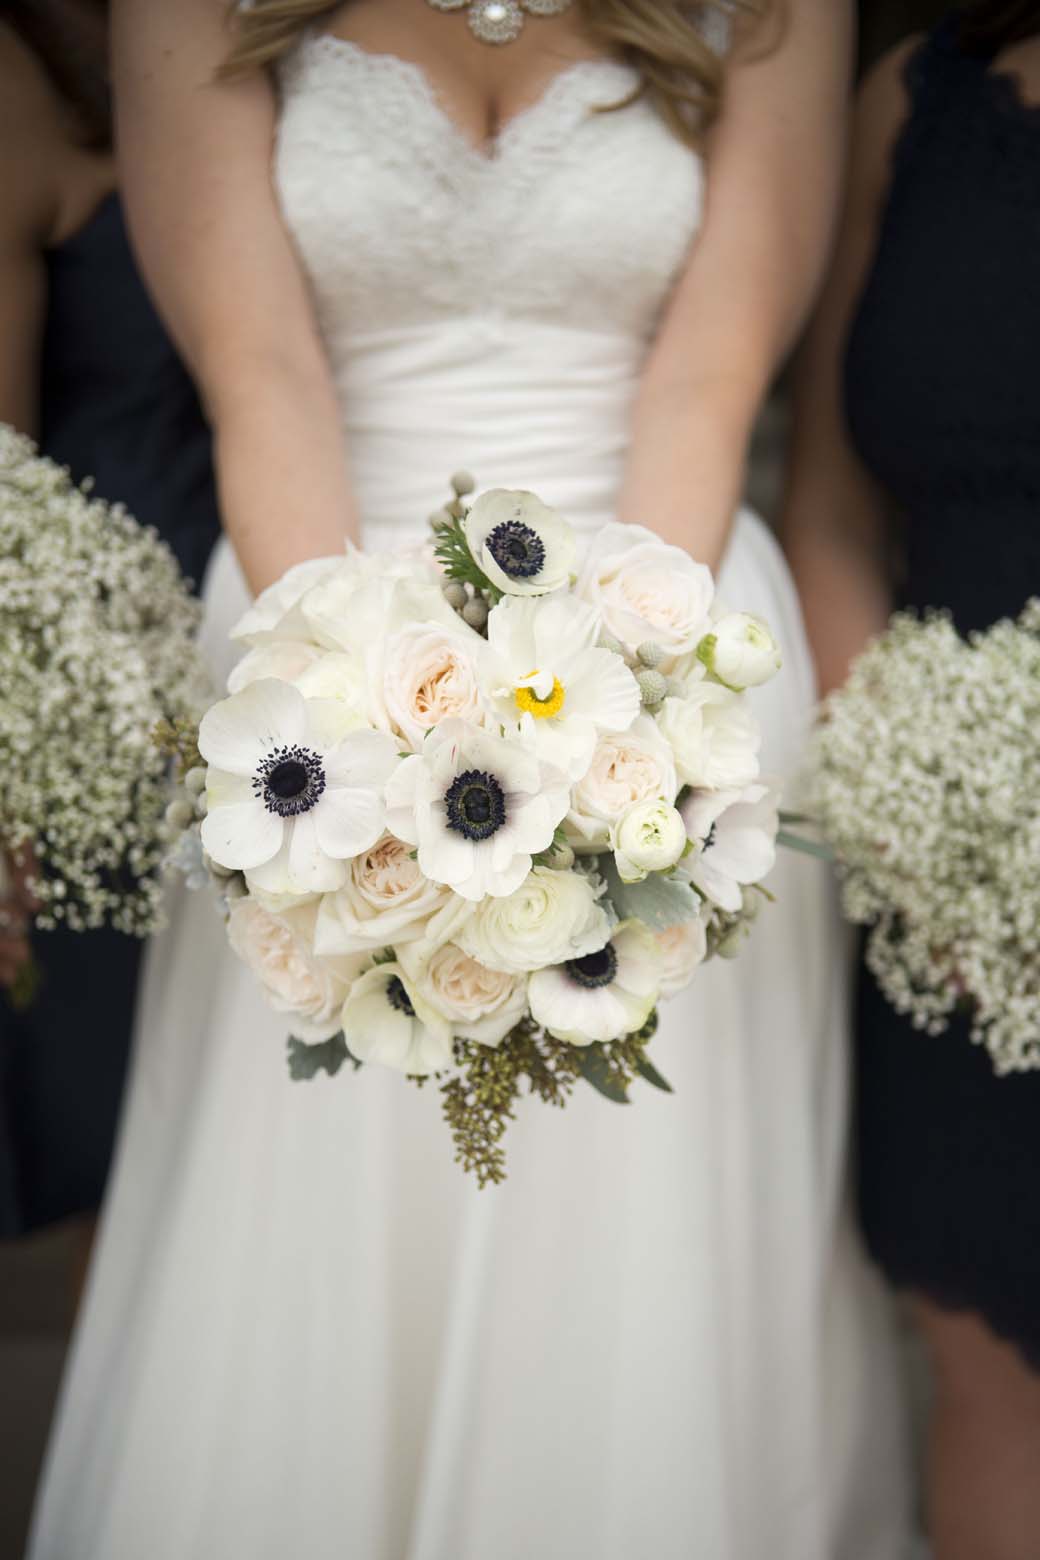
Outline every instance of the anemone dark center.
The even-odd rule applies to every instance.
[[[386,989],[386,998],[389,1004],[394,1010],[403,1014],[410,1018],[415,1016],[415,1010],[402,981],[399,977],[393,976],[387,984]]]
[[[326,786],[326,779],[320,756],[307,749],[295,746],[274,749],[261,763],[252,781],[254,792],[269,811],[283,817],[296,816],[309,810],[317,803]]]
[[[601,950],[570,961],[565,966],[568,974],[576,983],[586,989],[596,989],[609,985],[615,978],[618,966],[617,954],[612,944],[608,943]]]
[[[702,852],[706,852],[715,845],[717,836],[717,827],[716,823],[712,823],[707,836],[703,841]]]
[[[494,528],[487,538],[486,544],[489,552],[506,575],[512,579],[531,578],[540,572],[545,562],[545,545],[534,530],[518,521],[506,521]]]
[[[469,770],[457,775],[445,795],[447,827],[476,843],[488,839],[504,824],[506,817],[505,797],[501,786],[495,777],[484,771]]]

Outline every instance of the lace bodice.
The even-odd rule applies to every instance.
[[[276,181],[283,207],[312,283],[323,330],[330,345],[346,334],[469,317],[533,320],[647,338],[699,221],[702,192],[701,164],[643,101],[606,115],[593,110],[622,100],[636,83],[633,69],[610,61],[582,62],[562,72],[533,106],[510,120],[488,154],[475,149],[456,126],[418,66],[324,34],[309,34],[283,68],[281,117],[276,156]]]

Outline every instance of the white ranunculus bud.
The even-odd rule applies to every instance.
[[[698,657],[712,674],[727,686],[737,691],[763,684],[772,678],[781,667],[782,661],[779,647],[768,625],[760,619],[746,613],[734,612],[721,617],[710,632],[701,640],[697,650]]]
[[[669,869],[682,857],[687,843],[686,827],[678,810],[662,798],[639,802],[628,808],[611,832],[615,863],[623,882],[640,882],[651,873]]]

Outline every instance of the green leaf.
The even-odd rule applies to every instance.
[[[701,900],[695,889],[683,878],[662,873],[652,874],[642,882],[630,884],[622,882],[612,859],[604,856],[601,860],[601,873],[607,885],[608,897],[621,919],[637,919],[655,932],[696,919],[700,911]]]
[[[470,584],[477,590],[485,594],[492,605],[496,604],[504,594],[482,571],[471,553],[461,518],[453,517],[450,522],[445,522],[435,527],[434,553],[448,578]]]
[[[610,1069],[600,1047],[596,1045],[576,1048],[578,1065],[581,1076],[595,1089],[613,1103],[625,1105],[630,1103],[625,1085],[615,1072]]]
[[[326,1071],[331,1078],[336,1075],[345,1061],[350,1061],[355,1071],[359,1070],[361,1063],[351,1056],[343,1036],[341,1032],[325,1042],[308,1043],[291,1036],[288,1042],[289,1070],[290,1076],[294,1081],[306,1081],[312,1079],[321,1071]]]
[[[644,1055],[636,1064],[636,1070],[648,1083],[662,1091],[671,1094],[675,1090]]]
[[[836,859],[833,851],[827,844],[810,840],[795,834],[786,829],[781,829],[777,835],[777,844],[827,862],[832,862]]]

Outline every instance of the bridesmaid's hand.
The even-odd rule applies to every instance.
[[[11,989],[31,957],[29,934],[31,917],[39,905],[29,886],[36,871],[36,862],[30,849],[21,847],[12,853],[0,853],[0,987]]]

